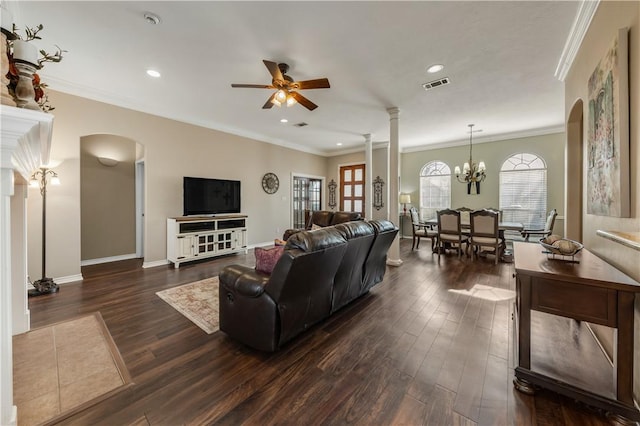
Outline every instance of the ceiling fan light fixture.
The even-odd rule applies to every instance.
[[[276,92],[276,96],[275,98],[281,103],[287,100],[287,97],[288,95],[285,90],[281,89]]]
[[[297,102],[297,101],[290,93],[287,97],[286,102],[288,107],[295,105]]]
[[[279,99],[278,101],[277,95],[276,97],[275,95],[271,101],[273,104],[279,107],[283,104],[282,103]]]

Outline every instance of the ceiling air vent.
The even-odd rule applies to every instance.
[[[450,82],[449,78],[448,77],[444,77],[444,78],[425,83],[422,85],[425,90],[430,90],[437,87],[449,84]]]
[[[303,127],[308,125],[308,123],[304,122],[299,122],[301,123],[297,123],[292,126],[299,127]]]

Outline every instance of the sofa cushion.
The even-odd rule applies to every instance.
[[[340,212],[335,212],[331,218],[330,225],[334,225],[351,221],[360,220],[362,219],[360,213],[356,212],[348,212],[338,211]]]
[[[271,274],[275,265],[278,261],[282,254],[284,250],[284,246],[276,246],[272,248],[268,248],[256,247],[254,251],[256,259],[256,265],[255,269],[259,272],[262,272],[267,274]]]

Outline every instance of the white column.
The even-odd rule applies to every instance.
[[[27,258],[27,200],[28,186],[26,182],[20,183],[16,182],[13,188],[14,194],[11,198],[11,253],[15,254],[11,257],[12,295],[13,300],[12,307],[13,312],[12,315],[13,320],[12,331],[13,335],[23,333],[30,330],[30,312],[28,307]]]
[[[17,409],[13,403],[12,336],[12,288],[11,281],[12,277],[11,270],[11,197],[13,193],[13,169],[6,167],[0,168],[0,379],[0,425],[15,425],[17,421]],[[0,158],[4,164],[7,158]],[[2,157],[6,157],[5,152],[1,152]]]
[[[17,171],[24,181],[28,181],[31,173],[41,165],[49,161],[53,120],[53,116],[42,112],[8,106],[0,105],[0,243],[0,425],[15,425],[17,421],[17,409],[13,402],[12,334],[29,328],[26,282],[26,213],[25,200],[26,188],[22,185],[15,185],[14,176]],[[13,324],[14,318],[19,318],[20,324]],[[13,270],[15,264],[19,270]]]
[[[366,204],[365,209],[365,218],[369,220],[373,219],[373,180],[372,147],[371,134],[364,134],[365,142],[365,193]]]
[[[387,108],[390,118],[390,138],[388,156],[389,163],[387,180],[388,184],[388,204],[389,220],[399,226],[399,210],[398,206],[399,186],[399,114],[400,112],[398,107]],[[399,266],[403,263],[400,257],[399,242],[398,236],[392,244],[388,252],[387,259],[387,264],[394,266]]]

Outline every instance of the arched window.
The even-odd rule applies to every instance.
[[[512,156],[503,163],[499,176],[500,194],[500,208],[503,212],[503,220],[509,222],[519,222],[524,224],[525,228],[544,228],[547,212],[547,169],[545,161],[536,155],[525,153],[520,153]]]
[[[423,166],[420,173],[420,210],[421,218],[426,220],[435,217],[438,210],[450,208],[451,204],[451,171],[448,165],[440,161],[435,160],[428,163]]]

